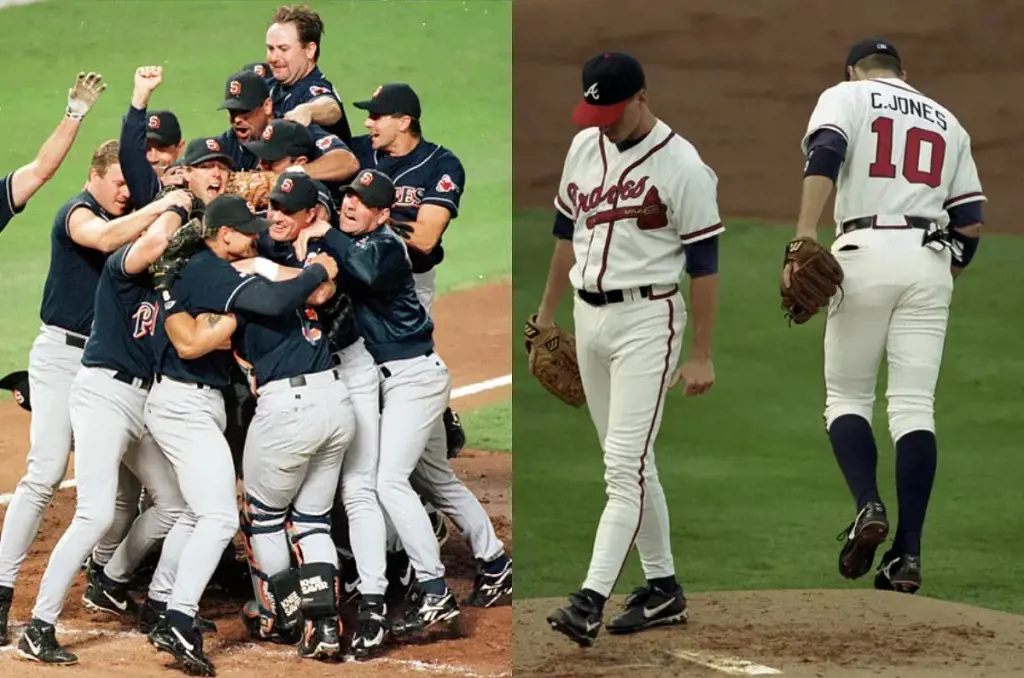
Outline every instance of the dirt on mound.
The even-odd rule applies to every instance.
[[[900,50],[910,83],[953,111],[972,136],[974,155],[989,203],[985,206],[986,229],[1019,232],[1019,151],[1024,139],[1024,123],[1019,113],[1024,90],[1024,43],[1015,38],[1024,28],[1024,5],[1004,0],[986,2],[982,11],[973,0],[864,0],[847,4],[796,0],[686,0],[649,0],[633,5],[616,0],[519,0],[514,3],[514,184],[516,207],[552,208],[565,153],[576,130],[568,116],[581,95],[580,68],[587,58],[603,51],[631,51],[645,64],[652,110],[697,147],[703,158],[719,175],[719,203],[723,215],[793,222],[798,214],[803,161],[798,144],[820,92],[843,79],[843,61],[851,43],[878,33],[892,40]]]
[[[723,592],[689,595],[690,620],[684,625],[654,629],[630,636],[612,636],[603,631],[593,648],[581,648],[548,627],[544,617],[564,600],[516,600],[513,613],[514,637],[513,657],[516,677],[572,678],[587,676],[630,676],[634,678],[659,678],[666,676],[765,675],[841,678],[934,678],[1015,677],[1024,675],[1024,617],[923,597],[867,590],[805,590],[797,591]],[[608,613],[622,603],[618,597],[609,602]]]

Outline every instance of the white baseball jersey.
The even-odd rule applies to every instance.
[[[573,244],[576,262],[570,272],[570,280],[575,288],[595,292],[634,288],[647,285],[671,285],[679,282],[683,274],[685,259],[683,244],[690,244],[723,232],[717,204],[717,176],[702,160],[694,147],[659,120],[651,132],[638,144],[622,152],[596,128],[584,129],[574,138],[566,157],[555,205],[560,212],[574,222]]]
[[[970,136],[951,112],[898,78],[880,78],[839,83],[821,93],[800,146],[805,153],[810,136],[819,129],[832,129],[843,135],[847,142],[846,158],[837,179],[834,217],[837,225],[861,217],[879,215],[879,222],[904,216],[914,216],[937,220],[942,227],[948,223],[947,208],[985,199],[971,149]]]

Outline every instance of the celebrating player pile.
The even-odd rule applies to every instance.
[[[30,354],[25,406],[33,412],[27,475],[20,481],[0,532],[0,645],[8,644],[12,590],[45,508],[66,471],[73,439],[76,455],[77,504],[74,519],[51,554],[35,605],[17,644],[20,656],[47,664],[74,664],[78,658],[58,644],[55,628],[71,585],[84,562],[88,584],[82,603],[92,611],[135,617],[152,646],[175,657],[175,667],[194,675],[215,675],[203,640],[217,628],[198,614],[200,600],[211,581],[235,577],[233,539],[241,527],[251,599],[238,602],[253,640],[291,644],[303,659],[372,658],[395,639],[457,626],[461,606],[448,586],[431,517],[434,505],[458,525],[479,563],[475,587],[461,604],[488,608],[511,597],[511,562],[482,507],[448,463],[465,439],[449,406],[450,375],[433,347],[433,268],[442,260],[441,234],[457,215],[466,178],[454,153],[422,138],[418,97],[407,83],[386,84],[358,107],[368,110],[367,136],[353,138],[337,91],[317,67],[323,23],[305,6],[279,7],[266,32],[267,62],[246,65],[228,77],[219,107],[228,111],[230,130],[186,141],[174,112],[146,108],[166,75],[160,66],[139,67],[119,140],[105,141],[93,155],[84,189],[60,207],[51,229],[51,263],[41,309],[42,328]],[[97,74],[81,75],[69,94],[66,117],[35,161],[0,181],[0,229],[16,214],[63,161],[86,114],[105,87]],[[128,586],[152,550],[154,571],[143,603],[133,600]],[[349,647],[343,649],[341,612],[350,601],[359,611]]]

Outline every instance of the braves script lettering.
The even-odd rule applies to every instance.
[[[574,183],[570,183],[567,187],[567,193],[570,200],[576,207],[578,212],[587,213],[592,211],[603,203],[613,207],[621,200],[635,199],[640,197],[644,192],[649,176],[644,176],[638,181],[630,180],[616,184],[610,186],[602,192],[602,187],[596,187],[588,194],[579,192],[579,187]]]

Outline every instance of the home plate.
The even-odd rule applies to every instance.
[[[730,675],[746,676],[781,675],[782,671],[777,669],[752,662],[736,658],[684,650],[676,650],[667,652],[671,655]]]

